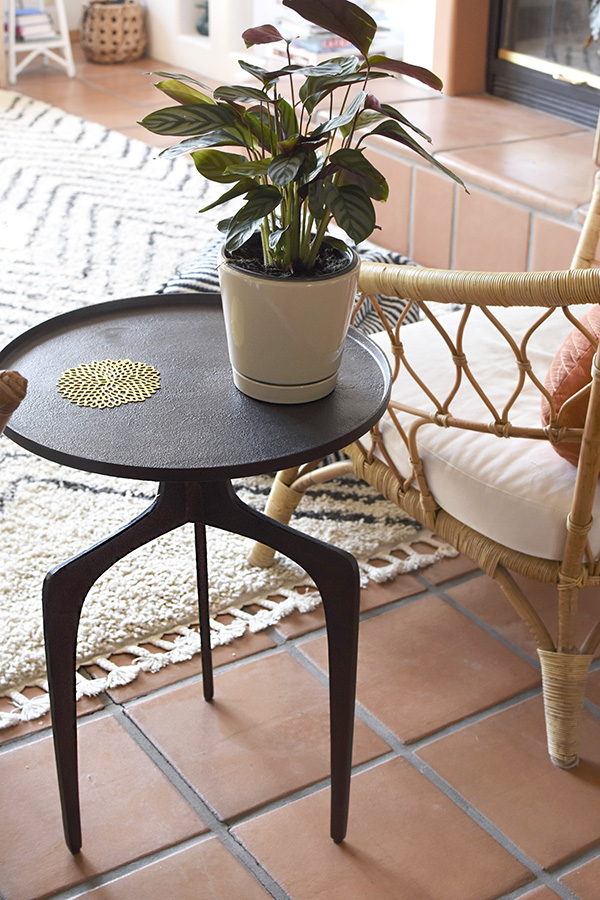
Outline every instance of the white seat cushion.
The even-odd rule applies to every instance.
[[[547,559],[561,559],[566,537],[565,524],[573,492],[576,468],[558,456],[547,441],[500,437],[427,423],[418,429],[418,445],[428,483],[439,505],[460,521],[507,547]],[[471,369],[500,411],[514,392],[519,372],[506,342],[478,310],[473,310],[464,349]],[[455,383],[455,370],[446,345],[426,320],[402,329],[402,341],[409,361],[438,398],[443,400]],[[559,309],[544,324],[527,349],[535,373],[543,380],[556,352],[572,327]],[[463,382],[450,407],[454,416],[491,423],[494,419],[463,375]],[[540,393],[527,377],[525,388],[508,416],[514,425],[540,426]],[[498,310],[495,314],[518,343],[529,327],[541,314],[541,310],[511,308]],[[392,400],[430,411],[434,406],[403,369],[393,387]],[[380,425],[387,449],[401,473],[407,477],[411,471],[407,449],[387,414]],[[600,499],[597,492],[593,510],[594,522],[589,540],[595,555],[600,547]],[[445,329],[454,337],[461,312],[451,312],[440,319]],[[387,335],[382,332],[374,338],[392,360]],[[407,413],[398,413],[405,430],[416,420]],[[587,310],[588,306],[579,308],[581,317]]]

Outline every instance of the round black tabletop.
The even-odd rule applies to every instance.
[[[269,472],[320,458],[360,437],[383,415],[392,383],[386,358],[373,342],[352,327],[345,345],[338,383],[332,394],[320,400],[296,405],[271,404],[248,398],[233,385],[219,295],[194,293],[140,297],[106,302],[59,315],[25,332],[0,351],[0,369],[16,369],[29,380],[27,396],[13,415],[5,433],[17,443],[40,456],[71,467],[104,474],[158,481],[216,480]],[[64,370],[102,359],[127,359],[152,365],[160,372],[161,388],[148,399],[111,408],[79,407],[58,393],[57,382]]]

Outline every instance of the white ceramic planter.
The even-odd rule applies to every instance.
[[[347,270],[339,274],[317,278],[290,279],[259,275],[239,269],[221,253],[219,275],[228,346],[235,385],[244,393],[256,399],[276,403],[302,403],[322,398],[331,392],[335,386],[356,291],[360,259],[354,251]]]

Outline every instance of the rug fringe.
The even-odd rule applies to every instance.
[[[163,634],[144,639],[144,646],[128,645],[114,651],[110,656],[129,655],[133,660],[121,666],[104,655],[81,661],[80,668],[96,665],[108,674],[100,677],[85,676],[78,671],[76,675],[76,700],[97,696],[106,691],[132,683],[142,673],[155,674],[166,666],[188,661],[200,652],[200,637],[198,631],[188,625],[179,625],[169,629]],[[218,614],[231,616],[232,621],[225,623],[216,618],[210,618],[211,636],[211,647],[226,645],[248,632],[256,633],[274,625],[295,611],[302,613],[313,611],[321,604],[321,598],[312,581],[308,580],[295,588],[280,588],[275,595],[248,599],[246,605],[257,610],[253,612],[245,608],[229,608]],[[362,587],[366,587],[369,580],[380,584],[406,573],[428,566],[441,559],[458,555],[456,550],[424,530],[413,541],[435,548],[428,554],[415,551],[410,543],[403,543],[375,555],[379,565],[363,560],[358,561]],[[44,679],[32,684],[20,686],[18,690],[10,690],[0,696],[8,698],[14,706],[14,711],[0,711],[0,730],[36,720],[49,712],[48,684]],[[29,698],[22,693],[29,688],[39,688],[45,693]],[[175,640],[166,640],[167,635],[176,635]],[[403,554],[403,559],[393,554],[399,552]],[[156,653],[147,646],[156,647]]]

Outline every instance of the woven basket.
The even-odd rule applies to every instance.
[[[126,0],[122,3],[91,0],[83,13],[80,35],[81,46],[87,59],[94,63],[109,64],[135,61],[143,55],[146,45],[146,38],[143,7],[135,0]]]

